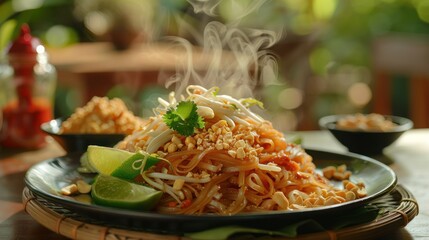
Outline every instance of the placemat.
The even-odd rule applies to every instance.
[[[183,236],[168,235],[148,232],[142,230],[130,229],[125,226],[113,226],[106,222],[101,222],[81,216],[35,195],[26,187],[23,192],[23,200],[25,211],[33,217],[38,222],[47,228],[59,234],[72,239],[94,240],[127,239],[158,240],[162,239],[171,240],[189,240],[190,238]],[[329,230],[306,234],[302,234],[292,238],[278,237],[271,237],[271,239],[287,239],[322,240],[326,239],[333,240],[346,239],[350,240],[369,239],[375,239],[383,235],[387,232],[396,230],[407,225],[418,213],[418,204],[415,198],[407,189],[398,184],[391,192],[369,203],[380,208],[380,214],[378,218],[373,221],[336,230]]]

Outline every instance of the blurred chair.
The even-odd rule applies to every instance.
[[[401,35],[387,35],[376,39],[373,43],[373,69],[375,78],[373,103],[373,107],[372,111],[381,114],[392,114],[393,107],[392,102],[393,87],[392,82],[393,77],[399,75],[406,76],[409,81],[409,116],[414,123],[414,127],[419,128],[429,127],[429,37]]]

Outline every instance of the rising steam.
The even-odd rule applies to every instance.
[[[262,68],[264,73],[271,71],[276,73],[276,60],[266,49],[274,44],[278,36],[272,32],[259,30],[252,30],[242,31],[236,28],[230,28],[218,22],[211,22],[205,27],[202,48],[202,56],[197,63],[194,58],[193,46],[186,40],[178,37],[169,37],[168,39],[174,43],[176,47],[180,47],[185,50],[188,60],[177,67],[175,76],[167,81],[167,87],[175,83],[176,87],[175,92],[180,95],[189,84],[198,84],[208,88],[214,86],[220,86],[223,90],[231,92],[223,92],[226,94],[231,94],[237,97],[252,96],[252,91],[256,85],[261,83],[261,78],[266,75],[261,73]],[[202,66],[201,59],[203,59],[207,66]],[[198,66],[199,69],[194,68]]]
[[[228,7],[232,9],[235,13],[234,20],[238,21],[242,19],[252,13],[258,10],[267,0],[246,0],[248,1],[242,0],[187,0],[193,7],[195,13],[203,13],[209,16],[217,16],[218,12],[217,11],[221,2],[228,3]]]
[[[249,29],[241,29],[235,26],[228,26],[216,21],[212,21],[207,24],[203,32],[202,37],[197,37],[196,40],[199,46],[195,52],[195,46],[185,39],[177,37],[168,37],[167,40],[171,42],[173,47],[182,48],[186,55],[186,60],[176,66],[176,73],[166,81],[166,88],[173,86],[177,96],[183,95],[187,86],[191,84],[197,84],[209,88],[215,86],[221,87],[222,93],[231,95],[238,98],[253,96],[253,90],[259,85],[266,81],[266,78],[277,78],[277,63],[275,58],[268,49],[280,39],[282,34],[267,30]],[[215,14],[216,1],[192,1],[192,5],[195,7],[194,11],[203,11],[207,14]],[[260,5],[254,4],[248,8],[253,10]]]

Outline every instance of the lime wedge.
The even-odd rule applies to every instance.
[[[100,174],[95,180],[92,186],[91,195],[94,203],[105,206],[137,210],[150,210],[157,204],[162,195],[162,192],[146,186],[136,184],[111,176]]]
[[[121,166],[124,161],[134,155],[134,153],[123,150],[107,147],[93,145],[89,145],[87,149],[87,161],[91,168],[95,169],[99,173],[109,175],[116,169]]]
[[[141,151],[136,153],[123,162],[120,166],[113,171],[110,175],[113,176],[123,179],[132,180],[136,177],[141,173],[141,167],[144,163],[144,167],[143,170],[146,170],[160,161],[160,159],[145,152]]]

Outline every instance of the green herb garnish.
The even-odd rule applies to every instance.
[[[243,99],[240,99],[240,101],[244,106],[248,108],[252,106],[257,105],[259,108],[264,109],[264,106],[262,102],[253,98],[247,98]]]
[[[230,104],[230,107],[234,110],[238,110],[238,109],[237,105],[233,104]]]
[[[220,88],[218,87],[214,87],[214,91],[212,93],[214,97],[215,95],[215,98],[218,94],[220,90]]]
[[[184,136],[189,136],[194,133],[195,129],[199,129],[204,128],[205,124],[203,119],[197,112],[197,105],[192,101],[181,101],[174,110],[174,108],[169,109],[163,117],[164,122],[172,129],[176,131],[180,134]]]

